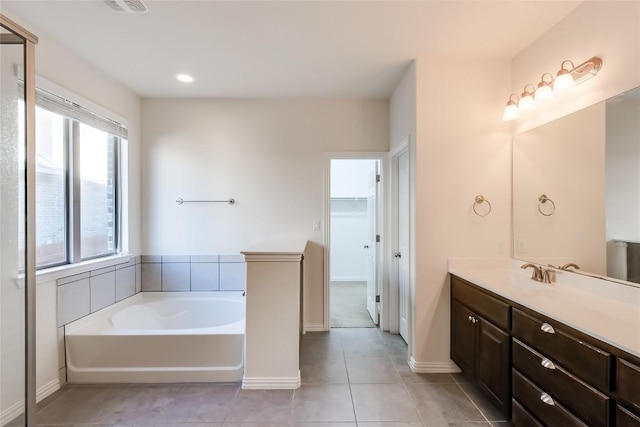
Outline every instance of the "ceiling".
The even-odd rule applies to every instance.
[[[144,0],[149,12],[140,14],[117,13],[100,0],[80,1],[31,1],[1,0],[0,12],[35,31],[40,37],[51,36],[143,97],[212,97],[235,98],[290,97],[388,98],[412,59],[427,56],[473,57],[510,59],[534,41],[581,3],[577,1],[241,1],[160,1]],[[196,80],[190,84],[179,83],[175,78],[176,73],[189,73]]]

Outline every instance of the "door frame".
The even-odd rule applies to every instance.
[[[399,287],[395,282],[398,275],[398,265],[394,261],[393,254],[397,251],[398,237],[399,237],[397,208],[399,198],[397,184],[398,180],[399,158],[402,154],[408,154],[409,168],[409,217],[410,230],[409,237],[409,285],[408,294],[410,300],[408,306],[409,312],[407,330],[409,354],[413,351],[415,316],[415,309],[414,305],[415,297],[414,271],[415,267],[415,249],[414,214],[415,170],[413,160],[413,152],[409,134],[403,138],[401,142],[388,153],[389,172],[387,181],[389,197],[388,212],[387,211],[388,225],[387,230],[388,240],[387,251],[384,255],[385,259],[388,264],[388,275],[384,289],[386,300],[390,302],[383,307],[385,312],[383,317],[385,321],[383,325],[382,321],[380,326],[391,333],[399,333]]]
[[[384,288],[386,280],[383,280],[386,269],[386,247],[384,234],[386,230],[385,223],[386,206],[385,199],[385,177],[387,173],[387,152],[327,152],[325,158],[324,225],[324,278],[323,282],[324,288],[324,315],[323,330],[330,331],[330,253],[331,241],[330,237],[331,227],[331,161],[342,159],[352,160],[363,159],[378,160],[381,178],[377,203],[378,225],[378,232],[381,236],[381,242],[377,245],[376,282],[376,287],[381,298],[380,307],[385,307]],[[381,326],[383,321],[383,309],[379,309]]]

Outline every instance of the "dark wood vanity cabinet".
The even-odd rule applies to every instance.
[[[616,363],[617,381],[617,389],[618,405],[616,413],[619,426],[629,426],[640,427],[640,366],[633,363],[623,358],[618,358]]]
[[[478,386],[506,416],[511,416],[511,425],[518,427],[541,426],[640,427],[640,359],[621,350],[516,303],[487,291],[460,278],[452,275],[451,322],[451,358]]]
[[[509,313],[510,309],[508,305],[485,294],[477,295],[478,290],[470,288],[464,282],[454,281],[452,293],[451,358],[461,369],[466,376],[473,380],[489,399],[508,417],[510,412],[510,336],[508,332],[495,325],[483,316],[490,317],[508,325]],[[488,306],[483,306],[479,301],[489,302]]]

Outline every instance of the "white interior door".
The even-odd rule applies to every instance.
[[[397,187],[398,201],[397,210],[398,234],[397,251],[395,255],[398,264],[396,270],[398,274],[399,300],[399,333],[407,343],[409,333],[408,329],[410,312],[410,277],[409,273],[410,269],[410,255],[409,251],[410,245],[410,205],[409,182],[409,158],[408,151],[406,151],[398,157],[398,172]]]
[[[368,239],[364,246],[368,256],[367,283],[367,309],[374,323],[378,325],[378,304],[375,299],[378,293],[377,286],[377,244],[376,240],[377,232],[377,211],[378,189],[377,174],[378,176],[378,162],[376,162],[369,174],[369,188],[367,202]]]

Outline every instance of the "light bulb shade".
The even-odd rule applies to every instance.
[[[553,92],[557,95],[562,93],[575,86],[575,82],[572,73],[566,70],[561,69],[558,74],[553,84]]]
[[[553,98],[553,91],[551,87],[548,83],[542,84],[538,86],[534,96],[536,102],[538,103],[543,102],[549,100]]]
[[[520,115],[517,104],[513,101],[510,100],[505,107],[503,115],[503,121],[509,121],[517,119]]]
[[[519,110],[523,111],[527,111],[533,109],[536,105],[533,97],[531,93],[527,93],[527,94],[521,97],[518,106]]]

